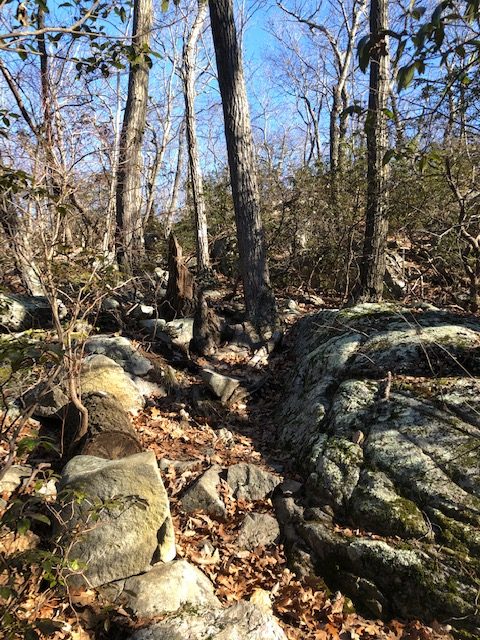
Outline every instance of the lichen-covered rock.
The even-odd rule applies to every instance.
[[[82,395],[94,392],[101,392],[106,393],[114,397],[124,410],[135,413],[142,409],[144,404],[144,398],[134,383],[122,367],[113,360],[103,355],[90,355],[83,359],[80,377],[80,387]]]
[[[230,488],[235,499],[242,499],[250,501],[262,500],[270,496],[277,485],[282,482],[282,478],[262,469],[256,465],[247,463],[238,463],[227,468],[226,481]]]
[[[480,374],[480,324],[474,319],[430,308],[414,310],[389,304],[365,304],[339,311],[324,311],[299,321],[293,333],[297,361],[278,420],[280,438],[308,472],[307,492],[313,503],[333,510],[334,522],[385,537],[385,541],[359,536],[342,535],[333,524],[308,519],[297,523],[296,533],[307,544],[324,572],[376,614],[393,610],[405,616],[452,618],[452,623],[480,633],[480,616],[475,604],[480,580],[480,563],[477,559],[480,535],[480,380],[476,376]]]
[[[134,633],[130,640],[258,640],[286,640],[286,636],[272,614],[248,602],[241,601],[226,609],[205,609],[191,610],[187,608],[167,618],[161,622]]]
[[[73,586],[86,584],[93,587],[141,573],[147,571],[152,564],[160,560],[167,562],[175,557],[175,541],[168,499],[153,452],[145,452],[117,460],[106,460],[91,456],[76,456],[64,467],[59,488],[59,503],[58,532],[69,561],[77,560],[80,572],[69,576],[68,583]]]

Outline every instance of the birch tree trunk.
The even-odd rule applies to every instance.
[[[199,272],[209,271],[210,266],[206,209],[203,187],[203,181],[200,163],[196,128],[195,103],[195,85],[196,75],[195,71],[197,43],[208,12],[208,6],[204,0],[199,0],[197,12],[191,29],[185,42],[183,53],[183,74],[186,130],[192,195],[195,217],[197,265]]]
[[[387,147],[387,124],[385,111],[390,90],[388,36],[384,34],[388,28],[388,0],[371,0],[370,11],[370,35],[372,46],[370,61],[370,82],[368,112],[365,126],[367,141],[367,192],[366,223],[363,253],[360,268],[360,284],[354,295],[355,301],[381,301],[383,293],[383,283],[386,265],[385,257],[388,226],[388,165],[384,164],[383,160]]]
[[[128,90],[120,143],[116,196],[116,217],[117,221],[116,238],[116,249],[118,262],[126,271],[134,270],[144,253],[141,181],[142,165],[142,144],[145,126],[148,94],[149,66],[146,56],[148,52],[153,21],[153,9],[152,0],[135,0],[132,31],[132,40],[134,55],[130,64]]]
[[[252,133],[241,56],[234,19],[232,0],[209,0],[211,24],[224,117],[224,123],[236,224],[239,255],[247,314],[260,335],[265,338],[274,328],[277,321],[276,304],[270,285],[263,228],[261,220]]]

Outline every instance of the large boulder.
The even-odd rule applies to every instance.
[[[442,619],[480,634],[480,616],[477,605],[480,564],[478,557],[480,546],[480,419],[480,324],[474,319],[430,308],[414,310],[387,304],[379,305],[366,304],[340,311],[324,311],[300,321],[293,333],[297,362],[278,421],[280,440],[296,457],[308,474],[309,502],[319,508],[306,510],[296,524],[296,533],[328,578],[353,596],[370,611]],[[352,530],[363,532],[352,536]]]
[[[59,504],[58,531],[69,561],[76,560],[81,571],[70,576],[67,582],[72,585],[87,584],[94,587],[108,582],[125,578],[147,571],[153,563],[160,561],[169,562],[175,557],[175,541],[168,499],[153,452],[145,452],[117,460],[107,460],[91,456],[76,456],[64,467],[58,491],[63,501]]]
[[[135,349],[130,340],[122,336],[113,336],[97,335],[89,338],[85,344],[85,352],[88,354],[98,354],[106,356],[113,360],[123,368],[126,372],[136,376],[143,376],[149,373],[153,369],[153,365],[150,360]]]
[[[121,406],[125,411],[129,411],[135,413],[142,409],[144,404],[144,399],[142,395],[135,384],[122,367],[113,360],[103,355],[90,355],[83,359],[80,377],[80,387],[82,395],[94,392],[102,392],[111,395]]]
[[[131,640],[259,640],[286,640],[286,635],[271,613],[260,608],[252,603],[241,601],[226,609],[217,608],[207,609],[202,608],[196,609],[186,608],[158,623],[134,633]]]

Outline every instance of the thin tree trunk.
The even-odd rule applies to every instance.
[[[197,265],[199,272],[208,271],[210,267],[210,261],[209,257],[206,209],[203,187],[203,181],[200,162],[196,129],[195,102],[195,67],[197,42],[207,15],[208,7],[204,0],[199,0],[197,14],[185,44],[183,53],[184,59],[183,75],[185,108],[186,133],[188,145],[189,164],[193,204],[195,216]]]
[[[389,67],[388,36],[383,35],[388,28],[388,0],[371,0],[370,15],[370,36],[373,44],[370,63],[370,83],[368,112],[365,125],[367,141],[367,191],[366,224],[363,253],[360,268],[360,281],[358,289],[354,296],[356,301],[381,301],[383,293],[383,283],[386,265],[385,257],[388,226],[388,193],[387,189],[388,167],[383,161],[387,146],[387,127],[385,111],[389,94]]]
[[[142,160],[142,144],[146,120],[149,73],[149,64],[145,57],[148,52],[153,21],[153,9],[152,0],[135,0],[132,31],[132,41],[134,49],[134,57],[130,65],[127,101],[124,116],[120,144],[116,199],[116,216],[117,220],[116,241],[117,257],[122,267],[128,271],[134,270],[144,254],[143,222],[141,208],[142,197],[141,186]]]
[[[179,128],[178,138],[179,138],[176,170],[170,203],[166,215],[164,233],[166,240],[170,235],[173,224],[173,219],[178,207],[178,201],[182,177],[185,152],[185,146],[186,138],[185,140],[184,120]]]
[[[211,24],[224,117],[225,132],[235,214],[240,263],[247,314],[259,333],[265,337],[273,330],[277,322],[276,303],[270,286],[263,227],[260,212],[252,133],[240,49],[238,44],[234,18],[232,0],[209,0]]]

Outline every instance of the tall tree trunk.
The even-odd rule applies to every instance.
[[[240,50],[237,39],[232,0],[209,0],[211,24],[224,117],[225,132],[236,223],[238,247],[247,314],[257,330],[262,336],[266,336],[275,326],[277,319],[275,300],[270,286],[263,227],[261,220],[252,133]]]
[[[209,270],[210,266],[208,243],[206,209],[203,188],[203,181],[200,164],[196,128],[196,120],[194,103],[195,99],[195,82],[196,78],[195,67],[197,42],[207,15],[208,7],[204,0],[199,0],[197,13],[190,32],[186,40],[183,53],[184,61],[183,72],[186,132],[188,147],[190,176],[193,202],[195,217],[197,265],[200,272]]]
[[[387,147],[387,125],[385,111],[389,94],[389,65],[388,36],[384,35],[388,27],[388,0],[371,0],[370,11],[370,37],[373,44],[370,62],[370,82],[368,112],[365,125],[367,141],[367,191],[366,224],[363,253],[360,268],[360,284],[353,297],[358,301],[381,301],[383,293],[383,283],[386,265],[385,253],[388,228],[388,193],[387,189],[388,173],[388,165],[384,164],[383,160]]]
[[[117,220],[116,239],[117,258],[122,267],[128,271],[134,270],[144,253],[143,222],[141,208],[142,143],[146,121],[149,73],[149,65],[145,56],[149,48],[153,19],[153,9],[152,0],[135,0],[132,31],[132,40],[134,55],[129,72],[128,92],[120,142],[116,197],[116,216]]]

